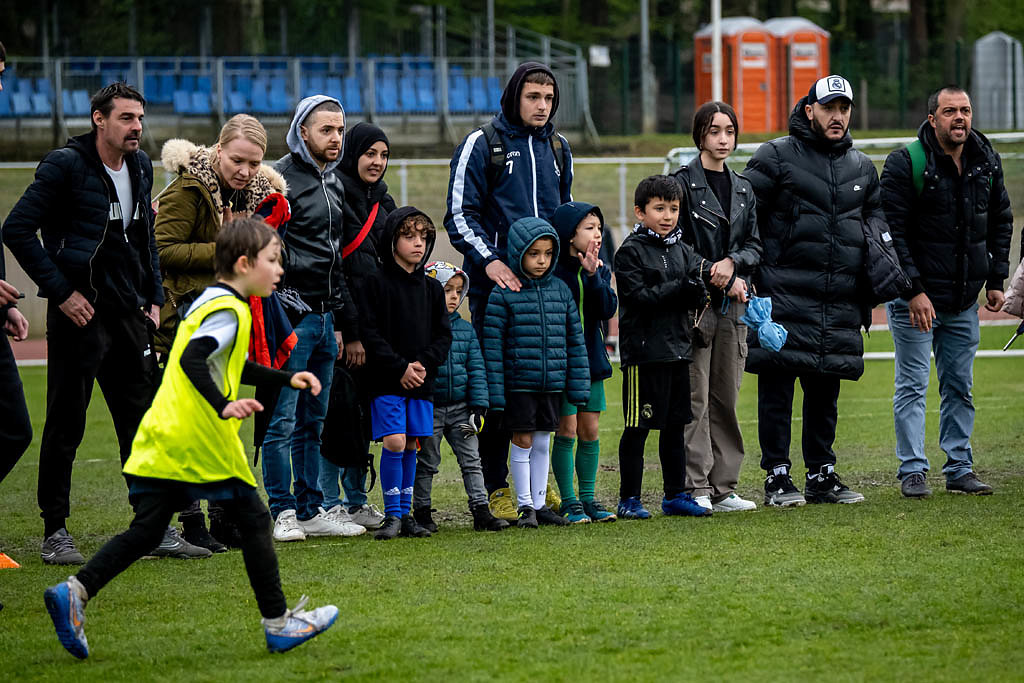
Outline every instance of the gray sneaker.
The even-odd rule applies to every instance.
[[[784,472],[770,473],[766,478],[764,487],[765,497],[765,505],[775,507],[788,507],[803,506],[806,502],[804,496],[795,486],[789,474]]]
[[[85,559],[78,550],[72,537],[64,527],[42,541],[41,548],[41,558],[45,564],[60,565],[78,565],[85,564]]]
[[[979,480],[973,472],[969,472],[956,479],[946,481],[946,491],[953,493],[960,493],[978,495],[991,495],[993,491],[992,487]]]
[[[373,504],[365,504],[348,508],[348,513],[354,523],[369,529],[376,529],[380,527],[384,520],[385,515]]]
[[[168,557],[180,559],[193,559],[208,558],[213,554],[209,549],[194,545],[183,539],[175,527],[169,525],[160,544],[147,555],[154,557]]]
[[[925,498],[932,495],[932,491],[927,485],[924,473],[920,472],[914,472],[903,477],[901,484],[901,492],[904,497],[911,498]]]

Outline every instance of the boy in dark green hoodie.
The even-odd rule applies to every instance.
[[[590,374],[590,400],[579,409],[563,398],[559,422],[551,453],[552,468],[559,487],[562,503],[560,511],[572,523],[606,522],[615,521],[617,517],[594,499],[600,451],[599,434],[599,416],[606,408],[604,381],[613,374],[605,346],[602,324],[614,316],[617,306],[617,298],[611,283],[611,271],[599,257],[604,226],[603,215],[598,207],[587,203],[571,201],[561,205],[554,214],[552,223],[560,238],[560,255],[553,274],[568,286],[579,313],[587,350]],[[573,474],[574,466],[573,447],[578,434],[580,440],[575,460],[575,469],[579,479],[579,498],[574,490]]]

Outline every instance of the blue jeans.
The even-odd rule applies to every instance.
[[[323,499],[318,483],[321,460],[320,438],[327,409],[334,364],[338,351],[333,326],[333,314],[308,313],[295,328],[297,342],[284,368],[288,372],[310,371],[321,381],[322,391],[316,398],[307,391],[299,391],[288,387],[282,388],[269,424],[262,451],[262,469],[270,510],[274,518],[286,509],[295,509],[299,520],[307,520],[317,515]],[[294,495],[291,489],[294,475]]]
[[[900,463],[897,474],[900,479],[912,473],[927,473],[929,465],[925,452],[926,396],[929,381],[930,355],[933,348],[940,395],[939,445],[948,457],[942,469],[947,480],[954,480],[973,470],[973,462],[970,438],[973,430],[975,410],[972,401],[973,363],[980,339],[977,304],[960,313],[937,313],[930,332],[921,332],[910,325],[908,303],[900,298],[887,303],[886,309],[895,347],[895,387],[893,403],[897,446],[896,453]]]
[[[348,507],[357,507],[367,504],[366,477],[369,468],[357,467],[351,467],[341,468],[323,459],[320,464],[319,485],[323,495],[323,507],[328,510],[343,503]],[[345,497],[341,501],[341,492],[343,488]]]

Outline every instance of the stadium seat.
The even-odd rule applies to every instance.
[[[64,116],[75,116],[73,98],[70,90],[64,89],[62,92],[62,98],[61,98]]]
[[[399,83],[400,93],[401,110],[406,113],[414,113],[419,111],[419,105],[413,76],[409,75],[401,76]]]
[[[315,74],[302,78],[305,82],[302,88],[302,96],[307,97],[318,94],[324,94],[326,90],[326,80],[324,76],[320,74]]]
[[[471,113],[472,109],[467,78],[459,73],[452,73],[449,77],[449,111],[453,113]]]
[[[176,78],[174,74],[162,74],[158,76],[160,99],[161,102],[166,103],[172,102],[174,93],[176,89]]]
[[[183,90],[176,90],[173,94],[173,108],[175,113],[180,114],[191,114],[192,106],[190,92]]]
[[[489,111],[496,111],[500,109],[500,101],[503,90],[502,84],[497,76],[487,77],[487,87],[490,103],[490,107]]]
[[[355,76],[349,76],[344,78],[344,97],[340,99],[346,111],[356,114],[360,114],[364,112],[361,90],[358,78]]]
[[[344,94],[342,88],[342,79],[339,77],[327,77],[325,81],[325,90],[323,93],[340,101],[345,104],[343,96]]]
[[[436,112],[436,102],[432,75],[423,75],[423,71],[420,71],[420,75],[415,76],[417,101],[419,111],[432,114]]]
[[[29,96],[19,92],[11,93],[11,109],[14,116],[19,117],[32,115],[32,110],[31,101]]]
[[[251,91],[251,112],[268,113],[270,106],[268,92],[268,84],[266,80],[261,78],[257,78],[252,80]]]
[[[200,115],[207,115],[211,114],[211,110],[210,95],[203,92],[193,92],[191,97],[192,101],[192,113]]]
[[[30,97],[33,116],[49,116],[52,112],[50,98],[43,93],[35,93]]]
[[[229,91],[226,96],[225,109],[227,113],[234,114],[246,112],[248,108],[246,98],[242,93],[235,91]]]
[[[52,96],[52,88],[49,79],[45,78],[35,78],[35,92],[44,94],[49,97]]]
[[[72,92],[72,100],[74,108],[78,116],[89,116],[91,108],[91,102],[89,94],[85,89],[77,89]]]
[[[200,92],[207,94],[212,94],[212,80],[210,76],[198,76],[196,79],[196,89]]]
[[[29,97],[33,94],[33,88],[32,79],[28,78],[22,78],[15,81],[11,89],[15,92]]]
[[[183,90],[190,93],[196,90],[196,76],[193,74],[183,74],[179,80],[179,90]]]
[[[399,113],[400,109],[399,104],[399,86],[396,70],[385,70],[376,80],[376,112],[387,114]]]
[[[12,116],[11,108],[10,95],[8,91],[0,91],[0,118],[6,118]]]
[[[472,76],[469,80],[472,105],[474,110],[479,113],[485,113],[493,110],[490,104],[488,95],[484,83],[484,78],[477,76]]]
[[[287,114],[291,113],[293,107],[291,99],[286,91],[272,90],[269,95],[269,113],[274,114]]]

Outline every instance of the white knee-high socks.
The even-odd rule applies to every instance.
[[[518,447],[513,443],[511,447],[510,468],[517,495],[517,503],[519,507],[529,506],[539,510],[545,503],[547,489],[550,458],[549,448],[550,432],[534,432],[532,436],[532,445],[530,449]]]

